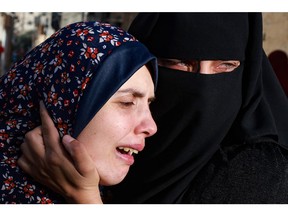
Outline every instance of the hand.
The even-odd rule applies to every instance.
[[[25,140],[21,147],[23,154],[18,160],[18,164],[22,169],[33,177],[37,181],[47,186],[51,189],[65,197],[68,202],[73,203],[102,203],[99,190],[99,176],[95,166],[84,145],[67,134],[62,138],[63,146],[61,142],[58,132],[43,103],[40,103],[40,113],[42,125],[29,132],[25,136]]]

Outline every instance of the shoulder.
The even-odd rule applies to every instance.
[[[277,144],[272,142],[259,142],[252,144],[245,144],[232,148],[220,149],[198,175],[193,182],[189,190],[189,198],[191,202],[202,203],[288,203],[288,151]],[[191,197],[192,193],[195,198]]]
[[[274,171],[270,174],[274,174],[278,171],[282,171],[286,169],[288,165],[288,150],[283,148],[279,145],[275,143],[271,142],[259,142],[252,144],[244,144],[233,149],[229,150],[224,150],[224,155],[226,155],[228,163],[228,168],[232,170],[237,169],[235,170],[242,171],[251,171],[257,168],[259,172],[263,171],[267,174],[268,171]],[[213,161],[216,163],[218,161]]]

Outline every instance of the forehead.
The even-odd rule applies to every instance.
[[[150,94],[148,95],[154,94],[154,84],[150,73],[146,66],[143,66],[138,70],[121,86],[118,91],[123,92],[126,90],[124,89],[133,89],[138,91],[142,93],[141,94],[145,95]]]

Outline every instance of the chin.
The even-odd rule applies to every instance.
[[[105,186],[112,186],[118,184],[123,181],[123,180],[126,176],[128,172],[127,170],[126,172],[118,173],[118,176],[115,171],[113,176],[113,174],[108,176],[102,177],[100,175],[100,180],[99,184]]]

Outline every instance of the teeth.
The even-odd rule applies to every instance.
[[[127,147],[117,147],[122,150],[123,150],[129,154],[130,155],[132,155],[134,152],[134,154],[138,154],[138,151],[134,149]]]

